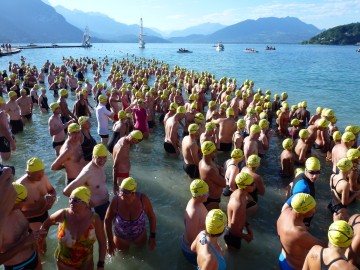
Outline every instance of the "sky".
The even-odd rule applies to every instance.
[[[312,24],[321,29],[326,29],[341,25],[360,21],[360,0],[266,0],[160,0],[59,0],[42,0],[53,6],[60,5],[68,9],[72,10],[76,9],[85,12],[97,12],[105,14],[119,22],[127,24],[138,24],[141,17],[143,18],[143,22],[146,27],[160,30],[164,32],[168,31],[181,30],[193,26],[208,22],[213,23],[219,23],[225,25],[231,25],[249,19],[256,19],[266,17],[296,17],[308,24]]]

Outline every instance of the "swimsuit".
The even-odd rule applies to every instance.
[[[48,211],[45,212],[45,213],[39,216],[30,218],[27,219],[29,223],[43,223],[49,216]]]
[[[118,178],[125,178],[129,177],[129,172],[118,172],[117,175]]]
[[[32,117],[32,113],[30,113],[26,115],[20,115],[23,117],[27,118],[29,121]]]
[[[113,149],[115,145],[118,141],[120,138],[120,132],[118,131],[114,131],[107,145],[108,150],[111,154],[113,153]]]
[[[246,209],[247,208],[249,208],[253,206],[257,205],[258,199],[258,192],[256,187],[254,191],[247,193],[251,196],[253,200],[249,200],[247,203]]]
[[[79,269],[85,265],[93,256],[93,246],[96,240],[95,227],[95,214],[93,214],[91,223],[87,229],[82,236],[78,240],[74,239],[67,227],[68,227],[66,216],[66,211],[64,211],[64,219],[63,223],[59,225],[58,232],[57,236],[59,241],[57,249],[55,251],[55,259],[65,265],[74,268]]]
[[[173,143],[165,142],[164,143],[164,148],[166,152],[172,154],[172,153],[176,153],[176,151],[173,145],[171,144]]]
[[[320,258],[321,266],[321,270],[328,270],[333,263],[337,261],[342,260],[347,261],[347,260],[341,257],[337,258],[333,260],[328,264],[325,264],[323,258],[323,252],[324,248],[321,249]]]
[[[21,119],[17,120],[10,120],[11,130],[12,133],[15,134],[16,134],[23,131],[23,123]]]
[[[97,144],[95,139],[90,135],[90,138],[89,138],[83,134],[83,141],[82,145],[81,145],[85,161],[91,161],[92,159],[92,154],[94,146]]]
[[[334,206],[331,200],[327,207],[332,213],[338,213],[338,211],[342,208],[347,208],[341,202],[335,205]],[[337,185],[342,181],[347,181],[344,179],[340,179],[334,186],[333,179],[335,175],[333,175],[330,181],[331,181],[331,189],[335,191],[339,198],[341,198],[341,194],[338,193],[336,189]]]
[[[0,153],[6,153],[11,152],[10,143],[6,138],[7,137],[2,136],[4,137],[0,137]]]
[[[126,220],[121,217],[118,211],[119,207],[119,201],[117,198],[117,208],[115,217],[114,230],[115,236],[122,239],[129,241],[133,241],[135,240],[143,234],[146,229],[145,217],[145,213],[143,204],[142,199],[142,195],[140,192],[139,194],[142,207],[142,210],[138,218],[134,220]]]
[[[199,178],[200,177],[199,172],[198,166],[195,164],[188,164],[184,163],[183,166],[184,171],[186,172],[189,177],[195,179],[195,178]]]
[[[278,261],[279,265],[281,270],[295,270],[294,268],[289,265],[287,261],[282,252],[281,251]]]
[[[58,146],[60,146],[64,144],[65,140],[58,142],[52,142],[52,146],[54,149]]]
[[[225,228],[224,238],[225,242],[227,245],[237,249],[239,249],[241,248],[241,244],[242,238],[237,236],[236,236],[230,232],[230,228],[228,227]]]
[[[205,207],[209,204],[215,202],[220,204],[221,200],[221,198],[218,198],[216,199],[208,197],[207,201],[203,203]]]
[[[102,221],[104,221],[107,209],[110,203],[109,201],[108,201],[103,204],[95,207],[94,208],[95,213],[97,213]]]
[[[180,238],[180,243],[183,255],[184,255],[188,262],[190,262],[193,266],[197,266],[197,253],[191,251],[190,244],[187,244],[185,241],[184,233]]]
[[[208,242],[205,234],[204,232],[203,237],[203,238],[198,241],[202,244],[200,245],[209,244],[207,245],[211,248],[215,255],[218,261],[218,270],[225,270],[226,268],[226,263],[225,259],[221,256],[209,241]],[[199,265],[197,269],[200,270],[200,269]]]
[[[5,265],[4,264],[4,269],[7,270],[19,270],[36,269],[37,266],[39,261],[38,258],[38,254],[36,250],[35,250],[31,257],[24,261],[24,262],[14,265],[9,266]]]
[[[222,194],[224,195],[222,196],[229,196],[234,192],[230,190],[230,186],[228,185],[227,184]],[[233,166],[237,167],[236,166],[235,164],[230,164],[226,166],[226,170],[229,168],[227,167]],[[229,179],[226,175],[226,172],[225,174],[225,178],[228,184],[230,182]]]
[[[220,143],[220,146],[218,150],[221,151],[231,151],[232,147],[232,143]]]

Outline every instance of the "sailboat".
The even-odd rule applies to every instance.
[[[141,17],[140,20],[140,27],[139,42],[139,48],[145,48],[145,44],[143,30],[143,22]]]
[[[90,43],[91,36],[89,34],[89,28],[86,26],[83,37],[82,46],[83,47],[88,48],[93,46]]]

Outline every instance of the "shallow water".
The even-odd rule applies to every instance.
[[[289,95],[289,104],[295,104],[305,99],[312,114],[317,106],[326,106],[334,109],[339,120],[338,125],[341,129],[350,124],[359,124],[359,110],[360,104],[359,91],[360,79],[358,75],[360,54],[355,52],[355,46],[322,46],[276,45],[276,51],[265,51],[263,45],[242,44],[225,45],[225,51],[217,52],[209,44],[148,44],[145,50],[138,49],[136,44],[96,44],[90,49],[40,49],[24,50],[20,54],[0,58],[0,70],[7,69],[7,61],[19,62],[20,55],[26,56],[28,62],[39,67],[48,59],[58,65],[62,64],[62,56],[75,58],[87,56],[99,59],[107,55],[110,59],[126,57],[126,53],[140,57],[153,58],[169,63],[171,67],[175,65],[200,72],[205,70],[214,74],[219,78],[223,76],[237,78],[239,84],[246,79],[255,80],[255,88],[271,89],[273,94],[286,91]],[[138,190],[147,194],[153,205],[157,219],[157,247],[153,253],[145,249],[133,249],[127,254],[122,254],[107,260],[107,269],[192,269],[183,257],[179,244],[179,238],[183,232],[183,212],[190,197],[189,188],[190,180],[182,170],[182,159],[169,159],[165,154],[163,148],[164,129],[160,125],[149,140],[143,141],[131,149],[131,174],[138,182]],[[241,251],[225,254],[229,269],[277,269],[277,260],[280,250],[280,246],[276,231],[276,222],[285,197],[285,188],[289,180],[283,180],[278,176],[281,139],[274,137],[266,157],[261,160],[261,168],[257,171],[263,176],[267,190],[264,197],[260,197],[257,215],[248,219],[254,231],[254,241],[249,244],[243,242]],[[59,198],[50,213],[67,206],[67,199],[61,195],[65,180],[64,171],[52,172],[49,168],[55,157],[47,129],[48,115],[39,113],[35,108],[33,123],[26,126],[25,131],[17,136],[17,149],[8,163],[16,166],[16,179],[24,173],[26,160],[33,156],[41,157],[45,163],[47,175],[58,192]],[[326,239],[326,231],[331,221],[331,215],[326,208],[329,200],[329,190],[328,186],[331,164],[325,161],[324,155],[313,150],[313,155],[319,157],[322,163],[322,173],[316,185],[317,213],[313,221],[311,231],[320,238]],[[57,245],[55,225],[50,231],[48,241],[48,251],[44,259],[44,269],[54,269],[53,251]],[[109,157],[106,167],[109,190],[111,190],[111,173],[112,161]],[[179,54],[175,52],[181,46],[193,51],[193,54]],[[252,47],[260,51],[256,54],[243,53],[245,47]],[[100,141],[96,134],[95,120],[92,116],[92,133],[98,142]],[[349,207],[351,213],[359,212],[359,203]],[[219,152],[218,160],[222,161],[227,158],[226,154]],[[225,209],[228,198],[223,198],[220,208]],[[105,82],[108,73],[108,69],[103,75],[101,82]],[[49,104],[54,99],[48,92]],[[70,105],[75,98],[73,94],[69,99]],[[91,78],[92,74],[88,72],[87,77]]]

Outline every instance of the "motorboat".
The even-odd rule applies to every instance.
[[[192,53],[192,51],[190,51],[184,48],[179,48],[181,49],[178,49],[177,53]]]
[[[360,52],[360,48],[359,47],[356,51],[356,52]]]
[[[246,48],[244,51],[244,52],[249,53],[258,53],[258,51],[252,48]]]
[[[218,42],[220,43],[217,43],[215,47],[216,47],[216,51],[224,51],[224,44],[223,46],[222,42]]]

